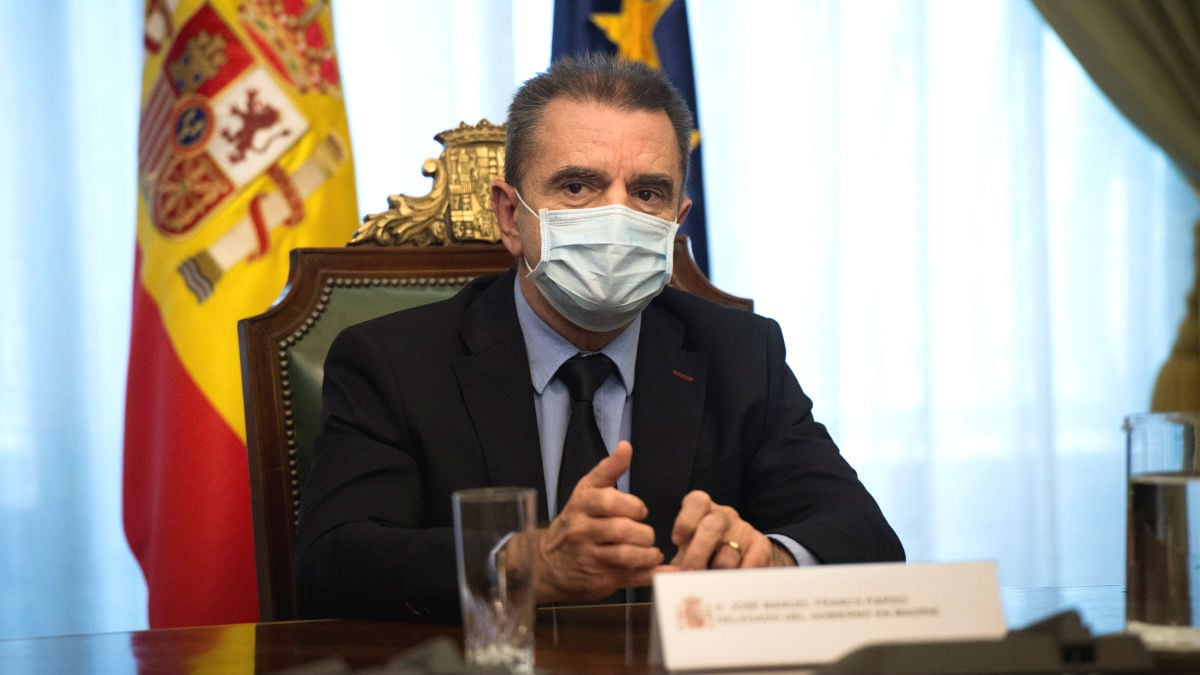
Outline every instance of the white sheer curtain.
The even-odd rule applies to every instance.
[[[1124,503],[1122,415],[1147,408],[1154,376],[1171,345],[1187,289],[1196,201],[1174,170],[1101,96],[1030,4],[1013,2],[847,1],[833,2],[694,3],[692,18],[704,128],[713,275],[719,284],[756,299],[759,312],[778,318],[788,338],[791,364],[849,459],[881,502],[914,560],[996,559],[1004,585],[1122,583]]]
[[[366,213],[384,211],[388,194],[426,195],[432,182],[420,174],[422,161],[442,151],[432,136],[463,121],[473,124],[484,118],[497,123],[506,119],[508,102],[519,83],[547,67],[549,61],[553,0],[457,0],[431,3],[424,0],[338,0],[333,3],[339,60],[346,96],[358,186],[359,207]]]
[[[140,62],[140,1],[103,3],[81,1],[0,5],[0,102],[0,363],[0,637],[116,629],[144,623],[145,594],[120,529],[121,437],[132,274],[136,140]]]
[[[1190,272],[1190,224],[1200,209],[1170,165],[1104,101],[1029,5],[1005,1],[689,1],[704,136],[712,266],[719,286],[756,299],[760,312],[780,320],[787,335],[792,366],[839,442],[896,526],[913,560],[996,559],[1005,585],[1121,583],[1123,509],[1121,415],[1147,406],[1152,379],[1172,342]],[[120,456],[133,252],[136,129],[140,82],[141,2],[0,3],[0,52],[13,67],[0,70],[0,363],[0,637],[138,628],[144,624],[144,590],[120,528]],[[425,194],[419,163],[439,151],[431,135],[462,120],[501,119],[514,86],[547,64],[552,0],[457,0],[453,2],[337,0],[334,11],[363,211],[382,210],[388,193]]]

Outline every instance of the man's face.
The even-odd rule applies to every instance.
[[[690,200],[680,201],[683,183],[676,138],[668,117],[663,112],[625,111],[597,103],[555,99],[545,109],[522,181],[521,196],[534,211],[544,208],[553,210],[595,207],[618,204],[671,221],[682,222],[690,206]],[[493,194],[504,242],[514,256],[525,256],[530,268],[540,261],[540,232],[537,217],[519,205],[511,185],[497,180]]]

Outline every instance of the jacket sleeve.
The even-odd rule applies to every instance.
[[[742,517],[765,533],[776,533],[792,538],[824,563],[904,561],[904,549],[877,504],[840,453],[824,426],[813,419],[812,402],[805,394],[785,361],[784,341],[777,322],[768,320],[764,340],[766,393],[749,416],[744,432],[743,459],[744,480]]]
[[[327,356],[323,389],[323,427],[313,451],[313,462],[302,492],[294,565],[301,617],[394,618],[453,621],[459,617],[452,528],[423,522],[419,455],[406,435],[405,402],[384,349],[370,332],[350,328],[336,339]]]

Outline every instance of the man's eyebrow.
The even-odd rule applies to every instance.
[[[655,188],[661,190],[666,197],[670,198],[674,196],[675,183],[673,179],[669,174],[663,173],[651,173],[649,174],[640,174],[635,176],[629,181],[629,185],[634,189]]]
[[[575,165],[569,165],[560,168],[550,175],[546,180],[546,186],[551,187],[567,182],[576,181],[592,182],[598,180],[607,180],[607,175],[594,169]]]

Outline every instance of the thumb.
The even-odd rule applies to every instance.
[[[615,449],[608,457],[597,463],[589,473],[582,478],[581,483],[596,488],[615,487],[619,478],[628,471],[632,458],[632,445],[627,441],[620,441]]]

